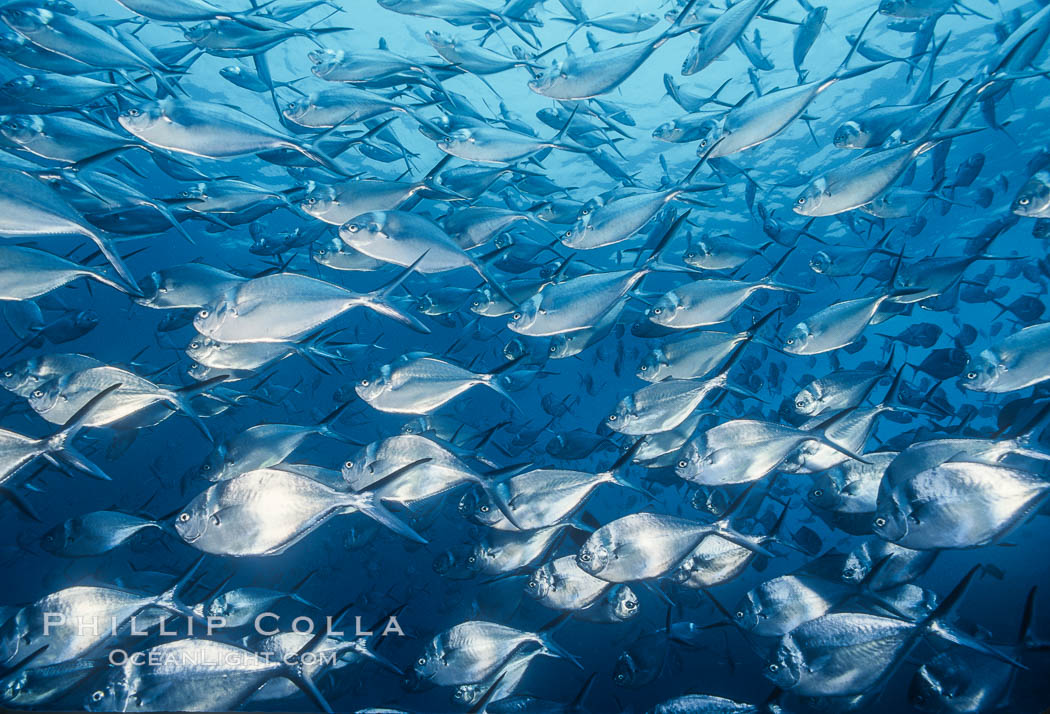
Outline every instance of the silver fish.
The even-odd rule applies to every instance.
[[[747,537],[736,533],[724,523],[704,524],[678,517],[643,512],[628,515],[610,522],[593,533],[577,553],[576,560],[581,569],[594,576],[610,582],[628,582],[660,577],[667,574],[693,551],[703,538],[716,534],[756,552],[768,553],[763,547]]]
[[[400,283],[400,279],[383,290],[374,293],[360,294],[322,280],[295,273],[276,273],[236,284],[222,293],[214,302],[200,310],[194,319],[194,326],[199,333],[220,342],[234,343],[249,342],[289,342],[304,337],[329,321],[355,307],[364,306],[425,333],[430,331],[422,323],[398,309],[387,298],[388,293]]]
[[[440,686],[470,684],[482,681],[497,671],[526,643],[535,643],[545,654],[576,661],[545,633],[528,632],[491,622],[474,620],[461,623],[434,637],[427,645],[412,669],[416,685],[427,683]]]
[[[237,557],[281,554],[332,517],[359,511],[418,543],[425,540],[387,511],[379,502],[374,493],[341,491],[307,477],[279,469],[259,469],[215,484],[194,498],[174,520],[175,530],[185,542],[204,552]]]
[[[484,385],[500,394],[513,403],[514,401],[501,385],[496,374],[479,374],[423,353],[410,353],[382,367],[376,372],[362,380],[355,387],[357,394],[372,407],[381,411],[410,414],[429,414],[472,387],[478,385]]]
[[[27,300],[38,297],[65,285],[81,277],[91,278],[125,293],[129,291],[121,283],[109,277],[98,269],[86,267],[36,249],[12,246],[0,246],[0,300]]]
[[[1050,378],[1050,374],[1047,370],[1047,357],[1050,352],[1050,322],[1027,327],[1001,340],[998,344],[981,351],[977,357],[972,358],[959,384],[964,388],[980,392],[1003,393],[1022,389]]]
[[[912,549],[953,548],[972,548],[995,542],[1018,525],[1050,495],[1050,482],[1040,475],[1005,466],[963,461],[949,461],[918,472],[886,489],[880,489],[873,525],[875,533],[888,540]]]

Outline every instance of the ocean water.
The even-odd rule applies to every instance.
[[[480,385],[424,416],[429,435],[455,443],[476,472],[553,467],[600,474],[637,438],[608,430],[608,417],[623,398],[646,385],[635,373],[648,351],[682,331],[658,332],[644,312],[673,287],[714,277],[759,280],[791,249],[775,279],[805,292],[758,291],[712,331],[741,332],[775,308],[780,310],[731,367],[729,382],[758,398],[729,394],[699,428],[745,418],[798,425],[790,403],[802,387],[836,369],[892,367],[863,404],[876,405],[900,368],[899,402],[922,412],[881,415],[860,454],[941,438],[1006,437],[1024,428],[1046,397],[1045,383],[998,395],[959,387],[969,359],[1021,328],[1046,322],[1047,238],[1036,235],[1037,219],[1013,215],[1011,207],[1047,137],[1047,78],[1019,77],[995,103],[996,129],[975,105],[959,125],[981,130],[950,141],[943,186],[936,186],[934,151],[916,158],[911,188],[949,191],[954,205],[931,199],[905,218],[875,219],[857,210],[808,222],[791,207],[809,181],[860,155],[834,146],[835,128],[867,108],[905,102],[929,60],[927,54],[892,64],[830,86],[781,133],[715,167],[703,165],[694,180],[725,185],[695,196],[704,206],[672,201],[646,227],[615,245],[580,252],[553,240],[571,226],[534,220],[510,227],[516,244],[495,256],[471,251],[503,285],[558,267],[570,255],[572,272],[598,273],[629,269],[677,214],[692,212],[661,253],[661,264],[682,267],[685,250],[703,235],[723,235],[764,248],[735,271],[654,271],[635,288],[611,333],[573,358],[547,360],[550,338],[517,335],[507,317],[478,317],[464,304],[439,318],[419,313],[416,300],[446,287],[477,289],[483,281],[472,269],[409,275],[391,299],[431,330],[425,335],[368,309],[356,308],[326,324],[343,359],[291,357],[217,387],[233,405],[203,421],[218,443],[260,424],[315,424],[348,400],[332,429],[342,438],[310,435],[286,461],[337,470],[367,445],[421,424],[417,415],[379,411],[357,395],[353,387],[402,355],[423,352],[483,374],[500,367],[525,385],[505,397]],[[412,505],[386,504],[428,542],[415,544],[358,513],[331,518],[279,555],[205,555],[181,597],[192,605],[233,586],[295,592],[310,605],[284,597],[272,607],[284,632],[298,614],[319,623],[344,609],[351,629],[396,617],[402,631],[371,643],[382,656],[409,674],[431,638],[465,621],[484,620],[536,632],[559,615],[525,595],[527,575],[545,561],[578,552],[591,529],[642,510],[709,522],[703,499],[725,506],[741,488],[700,487],[677,476],[673,467],[630,466],[622,475],[653,496],[602,484],[574,515],[576,523],[529,567],[501,575],[438,572],[434,562],[493,536],[459,512],[468,484]],[[45,535],[69,519],[102,509],[169,520],[212,484],[198,473],[214,445],[181,413],[149,427],[86,428],[75,441],[113,480],[31,464],[3,485],[31,509],[0,503],[1,605],[22,606],[74,585],[108,585],[154,594],[168,587],[202,555],[176,535],[149,528],[97,556],[64,558],[42,546]],[[776,639],[754,642],[724,619],[705,594],[659,578],[631,584],[640,612],[624,622],[596,623],[573,618],[555,625],[550,637],[579,661],[537,656],[512,693],[568,704],[594,675],[582,707],[591,712],[647,711],[676,696],[705,693],[761,706],[775,691],[766,671]],[[734,45],[696,75],[680,75],[697,33],[670,38],[598,104],[581,102],[576,117],[606,122],[626,183],[608,174],[581,152],[556,149],[517,164],[560,188],[554,195],[504,176],[472,202],[537,214],[550,199],[590,200],[627,185],[650,191],[682,181],[698,161],[697,140],[672,144],[652,137],[655,127],[687,113],[665,91],[665,74],[690,95],[718,95],[731,107],[753,91],[748,58]],[[267,271],[305,274],[362,293],[382,288],[401,268],[337,272],[310,259],[319,241],[263,257],[250,251],[254,236],[323,228],[298,206],[307,192],[344,179],[314,164],[288,170],[249,155],[218,160],[182,155],[210,179],[235,177],[292,199],[250,220],[181,220],[193,243],[173,231],[121,236],[117,244],[135,278],[194,261],[251,278]],[[72,341],[23,340],[27,301],[4,300],[0,344],[4,364],[39,355],[77,353],[130,369],[158,384],[180,387],[194,383],[186,347],[198,337],[191,322],[171,331],[160,327],[171,311],[152,309],[101,283],[80,280],[35,299],[46,322],[75,311],[90,311],[98,325]],[[974,565],[982,566],[957,611],[959,626],[1004,649],[1015,644],[1026,596],[1037,586],[1031,642],[1047,640],[1048,530],[1039,502],[995,544],[943,551],[914,582],[943,599]],[[312,75],[309,53],[323,47],[352,53],[383,48],[437,67],[444,64],[424,35],[429,29],[477,41],[486,30],[449,24],[446,3],[434,2],[436,18],[398,13],[366,0],[333,0],[289,21],[297,28],[351,27],[344,32],[286,39],[264,52],[273,78],[310,94],[335,85]],[[748,534],[767,534],[786,503],[782,544],[709,593],[731,610],[747,591],[832,553],[846,553],[879,536],[850,534],[827,523],[807,504],[814,476],[773,471],[759,480],[733,525]],[[879,293],[892,277],[899,252],[901,270],[927,256],[978,256],[943,297],[866,327],[857,343],[810,357],[777,350],[792,326],[834,303]],[[950,97],[1002,43],[996,24],[1011,30],[1042,7],[1040,3],[973,1],[938,18],[933,44],[948,40],[936,61],[933,85]],[[452,700],[453,687],[408,688],[404,677],[368,661],[355,661],[317,680],[333,710],[469,711]],[[603,49],[658,36],[674,3],[583,0],[589,17],[640,10],[660,17],[654,28],[632,35],[575,26],[558,0],[535,4],[535,23],[518,23],[551,58],[589,55],[588,30]],[[439,84],[495,126],[503,106],[548,141],[558,133],[535,116],[556,102],[529,89],[528,67],[481,76],[458,71]],[[253,61],[204,53],[175,78],[190,99],[234,107],[287,134],[309,139],[311,131],[281,121],[270,94],[237,87],[219,75],[221,68]],[[406,157],[383,163],[352,147],[337,158],[346,175],[417,181],[446,155],[411,116],[394,112],[387,151]],[[783,711],[908,711],[914,672],[949,646],[933,638],[918,644],[854,710],[843,700],[783,695]],[[850,0],[828,4],[827,22],[804,62],[809,81],[833,74],[878,3]],[[180,211],[194,182],[172,178],[140,148],[90,162],[90,170],[115,175]],[[82,709],[115,676],[105,660],[117,646],[131,653],[186,635],[182,620],[174,637],[115,638],[79,658],[100,664],[68,690],[27,709]],[[795,25],[759,17],[746,30],[774,67],[756,74],[763,93],[798,83],[792,56]],[[1050,706],[1050,660],[1033,646],[1008,695],[979,711],[1039,712]],[[136,37],[152,48],[179,41],[194,22],[143,21],[116,2],[75,2],[79,17],[135,20]],[[375,90],[431,120],[458,112],[431,86],[380,83]],[[40,438],[56,431],[17,395],[2,392],[0,427]],[[83,110],[58,112],[124,133],[116,114],[147,100],[125,89]],[[843,277],[827,277],[808,267],[814,253],[846,247],[873,251],[865,265]],[[5,245],[23,243],[100,266],[88,240],[10,236]],[[625,651],[637,652],[639,638],[650,638],[644,654],[659,660],[649,680],[631,687],[617,681]],[[863,39],[898,58],[911,56],[913,33],[895,32],[877,15]],[[556,458],[547,447],[553,438],[576,433],[606,437],[583,458]],[[248,710],[313,711],[316,703],[293,689],[288,698],[240,703]],[[424,198],[407,209],[437,221],[468,203]],[[715,625],[687,643],[660,635],[667,622]],[[484,46],[507,56],[524,41],[503,27]],[[44,170],[66,164],[31,154],[7,138],[3,150]],[[910,345],[894,337],[923,324],[936,326],[932,345]],[[766,13],[797,22],[807,14],[801,3],[779,0]],[[960,166],[978,155],[984,163],[972,185],[953,188]],[[5,58],[0,83],[34,72]],[[1022,296],[1039,301],[1021,316],[1003,309]],[[989,245],[975,240],[997,221],[1010,221]],[[217,632],[217,639],[240,644],[251,628]],[[519,275],[500,268],[516,257],[535,265]],[[524,345],[529,354],[506,369],[510,344]],[[4,102],[9,114],[35,115],[41,107]],[[1045,480],[1046,466],[1022,460],[1023,468]],[[610,104],[630,114],[630,126],[613,120]],[[279,86],[281,107],[300,96]],[[1050,449],[1036,429],[1031,448]],[[760,210],[783,228],[775,237]],[[144,92],[156,93],[154,80],[141,79]],[[885,253],[872,250],[889,230]],[[494,429],[481,448],[475,435]],[[1046,67],[1046,47],[1032,63]],[[442,169],[470,164],[456,157]],[[864,609],[853,600],[837,611]]]

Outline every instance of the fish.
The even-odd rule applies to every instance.
[[[747,344],[745,342],[739,345],[716,375],[708,379],[669,379],[649,384],[623,398],[605,420],[605,425],[615,432],[636,436],[642,436],[670,431],[681,425],[708,395],[716,389],[723,389],[750,397],[750,392],[729,383],[729,371]]]
[[[646,355],[639,366],[635,376],[648,382],[657,383],[667,379],[686,379],[705,376],[733,352],[738,345],[752,339],[755,334],[777,313],[773,312],[756,321],[748,331],[737,333],[729,333],[705,330],[677,339],[664,342]]]
[[[690,0],[673,24],[654,39],[623,45],[586,56],[569,55],[564,62],[554,61],[528,83],[530,89],[541,96],[562,100],[581,100],[603,95],[615,89],[637,70],[658,48],[674,37],[689,32],[693,27],[684,22],[697,0]]]
[[[170,98],[126,109],[117,118],[126,131],[152,146],[193,156],[209,158],[225,158],[256,154],[277,149],[289,149],[297,152],[338,174],[343,173],[332,160],[317,149],[281,133],[240,110],[225,105]]]
[[[1031,218],[1045,218],[1050,217],[1050,172],[1042,171],[1032,176],[1019,192],[1013,202],[1012,207],[1013,212],[1018,215]]]
[[[775,264],[767,277],[759,281],[746,281],[713,279],[703,279],[692,282],[664,294],[646,312],[647,318],[660,325],[677,329],[685,329],[716,324],[724,321],[754,293],[761,290],[807,293],[807,289],[783,284],[773,279],[773,273],[779,270],[791,253],[787,253]]]
[[[913,676],[909,690],[909,703],[920,711],[978,711],[1003,698],[1015,679],[1016,668],[1009,664],[993,660],[981,654],[960,648],[953,649],[937,655],[920,666]],[[1027,650],[1035,649],[1030,645],[1036,587],[1032,587],[1028,594],[1022,615],[1019,635],[1011,652],[1011,656],[1018,657]]]
[[[59,557],[92,557],[108,552],[132,538],[138,533],[152,529],[165,532],[164,524],[145,518],[117,511],[94,511],[70,519],[50,530],[41,537],[40,546],[46,551]]]
[[[416,542],[426,542],[421,536],[386,510],[373,493],[358,493],[337,489],[303,475],[280,469],[258,469],[215,484],[196,496],[174,519],[173,526],[182,541],[203,552],[236,557],[256,555],[278,555],[297,543],[327,520],[339,515],[360,512]]]
[[[959,382],[961,387],[978,392],[1004,393],[1022,389],[1050,378],[1050,374],[1045,374],[1040,364],[1040,356],[1046,348],[1047,338],[1050,334],[1050,324],[1043,323],[1027,327],[1005,338],[995,345],[981,351],[977,356],[970,359]]]
[[[704,524],[672,516],[643,512],[628,515],[610,522],[595,531],[576,554],[577,565],[586,572],[607,582],[628,582],[659,577],[666,574],[679,563],[705,538],[711,535],[718,535],[751,550],[761,553],[769,553],[762,546],[732,530],[723,523]]]
[[[206,701],[215,708],[234,707],[247,700],[256,689],[276,677],[288,677],[322,704],[322,712],[332,710],[300,665],[287,663],[280,659],[273,660],[236,645],[208,639],[190,637],[156,645],[148,651],[153,656],[137,664],[130,658],[121,666],[111,668],[102,688],[94,690],[84,701],[87,711],[103,711],[119,709],[130,711],[159,711],[189,707]],[[194,662],[221,661],[219,666],[193,666]]]
[[[886,65],[878,63],[853,69],[843,68],[820,82],[813,82],[770,92],[735,107],[718,119],[709,123],[707,131],[697,146],[698,153],[717,158],[733,155],[766,142],[781,132],[797,118],[803,115],[809,105],[822,93],[839,82],[861,76],[881,68]]]
[[[227,480],[247,472],[279,465],[311,435],[319,435],[345,441],[345,436],[331,426],[349,406],[348,402],[339,406],[316,425],[258,424],[218,444],[201,465],[198,475],[212,482]]]
[[[476,515],[485,523],[491,524],[503,514],[515,528],[524,530],[548,527],[559,523],[576,513],[585,503],[597,487],[607,482],[629,490],[646,494],[645,490],[624,479],[619,472],[628,463],[636,451],[628,449],[608,470],[597,473],[560,469],[534,469],[515,474],[495,485],[490,494],[491,503],[478,502]],[[500,508],[498,513],[491,510],[493,503]]]
[[[547,656],[559,657],[574,661],[573,657],[567,653],[544,632],[529,632],[486,621],[466,621],[435,636],[426,646],[422,654],[413,665],[412,680],[417,687],[425,683],[440,685],[454,685],[471,684],[483,680],[497,671],[523,645],[533,643]]]
[[[683,75],[696,74],[707,67],[731,46],[738,41],[751,22],[762,10],[765,4],[760,0],[745,0],[730,7],[711,23],[702,29],[697,43],[684,60],[681,71]]]
[[[940,711],[1039,711],[1041,637],[988,615],[992,607],[1016,607],[1034,584],[1047,502],[1046,308],[1050,151],[1042,146],[1050,6],[1010,0],[994,15],[970,0],[881,0],[869,4],[757,0],[589,5],[580,0],[389,0],[352,4],[320,0],[121,0],[108,6],[59,0],[0,1],[0,52],[10,69],[0,81],[0,496],[6,498],[0,564],[10,583],[0,604],[0,708],[173,711],[318,708],[375,712],[858,712],[898,705]],[[980,575],[980,593],[961,610],[962,593]],[[79,613],[107,622],[78,630]]]
[[[0,220],[0,235],[9,238],[24,238],[68,235],[85,237],[95,244],[124,282],[126,289],[133,294],[138,292],[134,278],[113,245],[112,239],[94,228],[47,185],[21,171],[0,166],[0,187],[2,187],[4,219]]]
[[[71,373],[54,380],[33,391],[29,398],[30,407],[50,423],[63,424],[99,394],[106,392],[106,397],[94,406],[84,426],[103,426],[131,416],[159,402],[187,415],[208,439],[212,438],[210,432],[197,414],[190,400],[192,396],[202,393],[212,386],[226,380],[222,375],[186,388],[172,389],[160,386],[131,372],[112,366],[99,366]],[[105,392],[114,384],[120,385],[117,390]]]
[[[110,624],[111,630],[116,630],[131,622],[132,618],[148,610],[159,608],[173,614],[191,618],[195,616],[191,608],[180,599],[179,593],[200,564],[199,558],[173,585],[157,594],[141,593],[115,587],[99,586],[75,586],[58,590],[20,609],[4,627],[1,651],[6,664],[27,649],[32,652],[47,646],[33,661],[37,667],[71,661],[83,657],[107,640],[108,632],[105,628],[81,626],[81,622],[99,621]],[[51,614],[45,627],[45,616]]]
[[[498,381],[498,374],[478,374],[424,353],[410,353],[382,367],[372,375],[361,380],[355,387],[358,396],[375,409],[394,413],[429,414],[475,385],[483,385],[495,391],[514,404],[513,399]]]
[[[855,406],[883,377],[888,376],[887,369],[880,370],[839,370],[823,378],[814,380],[807,385],[794,396],[793,407],[798,414],[813,417],[828,412],[846,409]],[[887,360],[887,368],[892,362],[892,353]]]
[[[0,300],[29,300],[46,294],[82,277],[90,278],[126,294],[136,292],[136,287],[126,287],[119,281],[108,276],[99,270],[76,264],[40,250],[15,246],[0,246]]]
[[[546,607],[557,610],[580,611],[594,604],[613,587],[610,583],[589,574],[578,566],[573,555],[567,555],[552,560],[537,568],[529,577],[525,585],[525,592]]]
[[[403,312],[387,300],[387,295],[398,285],[399,280],[377,293],[359,294],[325,281],[296,273],[276,273],[237,284],[221,293],[213,302],[199,310],[194,317],[194,326],[198,333],[219,342],[232,343],[257,342],[289,342],[305,336],[354,307],[365,306],[422,332],[430,330],[417,319]]]
[[[832,419],[812,426],[808,429],[800,429],[771,422],[743,419],[725,421],[693,437],[679,452],[675,472],[681,478],[694,483],[716,486],[738,483],[749,483],[763,478],[783,463],[794,450],[809,442],[815,442],[845,457],[864,462],[863,458],[828,437],[823,430],[843,417],[837,415]]]
[[[914,549],[947,548],[971,548],[998,541],[1042,503],[1050,490],[1048,482],[1038,474],[1006,466],[969,461],[951,460],[915,473],[879,491],[873,525],[874,532],[887,540]]]
[[[964,634],[941,619],[951,612],[975,573],[974,568],[929,616],[918,622],[858,613],[831,613],[802,624],[781,639],[767,669],[767,676],[779,686],[810,696],[846,695],[864,692],[891,675],[922,637],[928,633],[1010,662],[1008,656]]]

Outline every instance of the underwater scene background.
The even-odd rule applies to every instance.
[[[90,1],[34,0],[0,4],[0,311],[0,514],[0,697],[9,709],[487,712],[1043,711],[1050,703],[1047,645],[1047,382],[1050,378],[1047,133],[1050,6],[1039,2],[910,0],[680,2],[571,0]]]

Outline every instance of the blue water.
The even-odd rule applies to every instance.
[[[435,558],[482,535],[456,509],[462,489],[398,513],[430,542],[413,544],[357,515],[332,519],[281,556],[234,559],[208,555],[186,600],[193,602],[232,575],[232,585],[289,589],[313,572],[300,594],[328,615],[346,606],[367,625],[397,608],[406,636],[385,638],[382,655],[408,670],[432,636],[468,619],[486,619],[533,631],[557,616],[523,595],[522,579],[449,579],[433,571]],[[187,418],[177,415],[133,435],[102,429],[87,431],[82,447],[114,478],[109,483],[45,468],[28,487],[13,486],[41,517],[34,522],[9,504],[0,505],[0,604],[24,604],[73,584],[104,583],[152,591],[166,586],[196,560],[198,552],[170,537],[142,534],[104,556],[60,559],[39,548],[41,535],[68,518],[99,509],[169,516],[210,484],[193,475],[212,447]],[[862,346],[803,358],[752,344],[734,370],[732,380],[757,392],[763,401],[728,399],[717,419],[782,419],[782,403],[813,378],[841,367],[882,365],[890,343],[877,334],[898,334],[915,323],[935,323],[944,331],[932,348],[896,346],[895,365],[919,366],[932,350],[948,348],[967,325],[976,329],[971,355],[1026,325],[1045,321],[1045,313],[1023,322],[998,307],[1026,294],[1046,301],[1046,240],[1033,237],[1034,219],[1020,218],[986,252],[1019,260],[975,262],[965,279],[985,283],[986,294],[939,311],[916,309],[867,329]],[[616,460],[617,451],[605,445],[583,460],[557,461],[544,448],[560,432],[598,429],[619,400],[645,384],[633,375],[642,357],[661,340],[631,334],[645,306],[635,301],[620,319],[623,327],[575,358],[547,361],[539,378],[513,395],[518,409],[490,390],[471,389],[433,416],[483,430],[502,423],[483,455],[499,465],[531,464],[600,472]],[[219,440],[261,423],[315,423],[337,406],[363,377],[402,354],[421,350],[482,372],[504,364],[506,343],[518,339],[542,356],[547,340],[515,336],[502,317],[479,319],[464,308],[441,320],[420,316],[433,333],[421,335],[366,310],[355,310],[333,322],[341,340],[363,346],[329,375],[294,356],[266,370],[263,387],[252,377],[226,386],[265,398],[243,401],[206,423]],[[707,693],[758,704],[773,690],[762,671],[766,663],[733,627],[713,628],[697,647],[672,645],[660,676],[641,688],[618,687],[612,679],[617,655],[635,640],[664,626],[666,607],[652,592],[637,586],[641,615],[619,625],[568,621],[553,637],[582,661],[583,672],[562,659],[536,658],[516,693],[569,702],[591,672],[598,675],[584,706],[592,712],[643,711],[682,693]],[[986,161],[973,187],[955,191],[956,205],[944,215],[931,203],[921,211],[928,224],[918,235],[904,236],[910,219],[885,221],[908,260],[924,255],[966,255],[972,238],[996,220],[1007,218],[1031,157],[1045,147],[1049,103],[1046,78],[1018,81],[996,107],[1003,131],[988,129],[976,108],[964,123],[985,130],[953,141],[947,164],[949,182],[962,162],[980,152]],[[836,126],[863,109],[908,96],[903,63],[834,86],[808,107],[817,144],[802,120],[763,145],[730,158],[758,180],[757,201],[790,231],[806,221],[790,211],[802,175],[814,175],[853,157],[831,144]],[[706,96],[730,79],[722,99],[735,103],[751,90],[746,59],[735,46],[699,75],[680,77],[680,63],[696,39],[690,34],[667,42],[606,99],[628,110],[635,122],[616,146],[639,187],[662,183],[661,155],[676,181],[696,162],[696,142],[669,144],[650,138],[652,128],[684,113],[663,91],[666,72],[690,92]],[[1045,640],[1049,534],[1045,515],[1035,514],[997,546],[943,552],[918,583],[943,597],[974,564],[994,565],[1002,574],[979,576],[968,592],[959,615],[988,630],[992,643],[1013,643],[1027,590],[1039,585],[1034,636]],[[128,364],[166,386],[191,384],[185,347],[194,337],[192,324],[169,333],[157,330],[166,313],[140,306],[110,288],[80,281],[38,300],[46,315],[85,309],[98,315],[98,327],[69,343],[32,345],[18,356],[74,351],[114,364]],[[223,232],[202,221],[184,221],[195,246],[173,232],[125,239],[119,246],[135,276],[194,260],[251,276],[272,267],[312,275],[364,293],[397,274],[392,266],[374,274],[336,272],[313,263],[305,247],[268,260],[252,254],[247,224]],[[371,2],[334,0],[343,12],[317,7],[294,21],[297,27],[350,25],[353,31],[318,38],[322,46],[350,51],[386,45],[396,53],[438,61],[422,34],[430,28],[477,39],[482,31],[392,12]],[[776,335],[833,302],[870,294],[887,278],[893,263],[878,255],[867,264],[868,279],[820,277],[806,265],[820,244],[803,236],[778,278],[814,292],[797,298],[759,292],[720,330],[741,330],[779,305]],[[953,376],[937,389],[937,401],[956,416],[973,407],[972,419],[881,418],[865,450],[942,435],[988,435],[1000,429],[999,411],[1013,400],[1047,394],[1045,385],[1000,396],[961,390]],[[383,707],[425,712],[456,711],[448,687],[409,693],[396,675],[366,663],[340,670],[321,687],[336,711]],[[946,14],[935,27],[937,41],[952,33],[934,77],[954,91],[997,43],[994,24],[1014,11],[1029,16],[1038,3],[974,0],[969,4],[992,19]],[[623,489],[600,487],[583,510],[601,524],[642,509],[703,519],[692,505],[695,490],[669,470],[635,467],[627,476],[656,494],[653,504]],[[547,139],[556,132],[534,117],[553,102],[528,90],[525,68],[485,77],[459,75],[442,83],[488,117],[503,103]],[[745,180],[725,175],[727,189],[700,196],[710,207],[693,207],[691,236],[722,232],[755,245],[767,241],[761,221],[745,202]],[[278,127],[270,97],[232,86],[217,71],[239,61],[206,55],[196,60],[180,83],[194,99],[228,103]],[[869,0],[830,3],[826,26],[805,63],[813,78],[834,70],[875,5]],[[342,159],[356,171],[379,178],[421,177],[443,154],[403,116],[390,124],[412,159],[383,164],[350,151]],[[776,496],[792,503],[786,531],[812,530],[824,550],[849,551],[865,539],[828,528],[805,504],[810,476],[785,474],[776,481]],[[556,150],[535,167],[580,201],[619,185],[583,156]],[[201,163],[212,176],[235,176],[279,191],[334,178],[314,169],[290,172],[250,157]],[[752,23],[776,69],[759,74],[764,91],[797,82],[791,59],[792,26],[760,19]],[[379,412],[358,399],[337,423],[339,430],[363,445],[398,433],[411,417]],[[1032,652],[1004,711],[1038,712],[1050,705],[1050,659]],[[711,591],[728,606],[763,580],[797,569],[809,559],[781,548],[780,556]],[[159,171],[142,151],[126,155],[145,179],[110,159],[103,166],[159,198],[172,198],[187,187]],[[924,643],[913,652],[866,711],[908,711],[907,688],[916,667],[936,651]],[[311,41],[296,36],[266,53],[275,82],[309,77]],[[826,245],[870,246],[883,232],[853,214],[857,231],[836,218],[818,218],[810,230]],[[718,623],[720,616],[703,594],[666,585],[676,622]],[[337,469],[358,447],[312,436],[290,460]],[[41,437],[53,428],[6,392],[0,399],[3,428]],[[600,271],[631,263],[648,230],[624,243],[577,257]],[[572,25],[549,19],[566,14],[555,0],[536,7],[543,24],[534,28],[544,49],[563,41]],[[478,286],[475,272],[409,276],[406,286],[414,297],[444,285]],[[266,234],[317,225],[303,212],[280,208],[255,221]],[[892,54],[909,55],[911,35],[892,32],[878,18],[866,38]],[[588,1],[583,5],[590,15],[639,9],[663,16],[671,4]],[[183,39],[175,24],[150,22],[139,37],[152,46]],[[513,435],[548,425],[543,399],[572,406],[521,447],[511,447]],[[81,15],[132,16],[115,2],[77,2]],[[918,370],[903,370],[907,394],[926,394],[935,380]],[[88,682],[43,708],[79,708],[92,687]],[[661,273],[645,279],[641,292],[659,295],[683,280]],[[520,40],[504,28],[485,44],[506,55]],[[683,231],[666,248],[665,261],[679,265],[689,240]],[[271,705],[272,710],[311,711],[314,705],[301,696]],[[760,258],[748,262],[735,277],[762,278],[769,264]],[[805,14],[798,4],[782,0],[770,12],[797,20]],[[918,160],[914,188],[931,185],[928,155]],[[603,48],[636,38],[593,29]],[[448,205],[426,199],[413,210],[441,217]],[[0,326],[0,353],[17,343],[13,331]],[[0,82],[29,72],[5,60]],[[569,42],[576,54],[590,53],[582,30]],[[478,203],[504,206],[501,184]],[[62,255],[79,244],[69,239],[46,245]],[[975,204],[981,187],[995,191],[988,208]],[[578,547],[567,538],[550,557],[571,554]],[[547,199],[509,189],[527,205]],[[326,84],[310,76],[303,90],[323,89]],[[784,246],[773,245],[770,262],[783,255]]]

